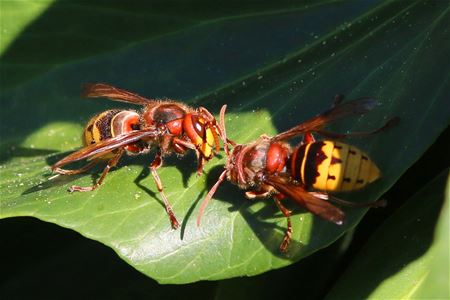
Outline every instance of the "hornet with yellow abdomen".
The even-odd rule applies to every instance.
[[[383,200],[367,203],[353,203],[330,196],[328,192],[337,192],[359,190],[380,177],[380,171],[373,161],[365,153],[353,146],[339,142],[330,140],[315,141],[311,133],[315,133],[330,138],[338,139],[354,136],[369,136],[392,126],[397,122],[399,118],[392,118],[382,127],[371,132],[357,132],[346,134],[339,134],[322,130],[325,125],[345,117],[355,115],[361,115],[375,107],[376,101],[370,98],[363,98],[341,104],[343,97],[337,97],[331,109],[315,117],[273,137],[263,135],[255,141],[245,144],[236,144],[227,140],[227,144],[234,146],[231,152],[225,151],[228,155],[226,166],[215,185],[211,189],[201,205],[197,220],[198,226],[205,208],[220,184],[226,179],[244,189],[246,197],[250,199],[272,197],[280,210],[287,219],[287,229],[283,240],[280,246],[282,252],[286,251],[292,232],[290,217],[291,212],[281,203],[282,198],[290,198],[316,215],[331,222],[341,225],[344,220],[344,212],[330,202],[352,207],[375,207],[385,205]],[[303,141],[294,148],[286,140],[303,135]],[[222,123],[221,127],[225,133],[225,127]]]
[[[156,156],[150,165],[150,169],[164,204],[173,229],[179,228],[179,224],[164,193],[162,184],[156,170],[161,167],[163,157],[172,153],[183,155],[189,148],[196,152],[198,159],[197,173],[201,175],[204,164],[214,156],[214,149],[217,153],[220,149],[219,136],[225,141],[222,129],[217,123],[213,115],[205,108],[201,107],[195,109],[181,103],[169,100],[151,100],[130,92],[105,84],[91,84],[86,86],[84,96],[92,98],[102,97],[143,106],[142,111],[126,110],[108,110],[91,118],[84,130],[84,141],[85,147],[65,157],[52,166],[52,170],[57,173],[66,175],[77,174],[85,172],[101,161],[107,161],[107,165],[98,181],[92,186],[85,187],[73,186],[68,190],[72,192],[77,191],[83,192],[94,190],[101,184],[111,168],[115,166],[124,153],[132,155],[147,153],[153,147],[157,148]],[[79,169],[73,170],[61,169],[65,165],[85,159],[89,162]],[[224,104],[221,111],[221,117],[223,120],[226,107]]]

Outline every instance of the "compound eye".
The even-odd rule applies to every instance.
[[[192,116],[192,122],[194,126],[194,128],[196,132],[199,136],[203,138],[205,135],[205,124],[203,120],[195,116]]]

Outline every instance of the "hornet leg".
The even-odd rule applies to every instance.
[[[71,192],[80,191],[78,192],[83,192],[90,191],[94,190],[100,186],[112,167],[116,166],[124,151],[123,149],[120,149],[114,157],[109,160],[105,168],[104,169],[100,178],[93,186],[85,187],[77,186],[75,185],[70,187],[69,190]],[[91,167],[90,164],[89,164],[84,167],[80,169],[76,170],[72,170],[77,172],[78,171],[83,169],[87,167]]]
[[[280,246],[280,251],[285,253],[288,246],[291,239],[292,233],[292,226],[290,216],[291,216],[290,212],[287,208],[282,205],[277,195],[274,195],[274,200],[276,204],[287,220],[287,229],[284,236],[283,240]]]
[[[170,220],[172,228],[176,229],[180,226],[179,223],[176,218],[171,205],[170,204],[165,194],[164,195],[163,187],[162,183],[156,170],[162,165],[162,159],[160,150],[158,150],[158,151],[155,158],[151,164],[150,166],[150,170],[156,184],[158,190],[164,203],[165,208]]]

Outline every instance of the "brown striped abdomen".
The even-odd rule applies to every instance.
[[[139,129],[139,116],[135,111],[117,110],[107,110],[91,118],[84,130],[84,144],[87,145],[95,144],[118,135]],[[124,147],[127,151],[134,152],[139,152],[139,148],[134,145],[128,145]],[[112,153],[106,153],[101,157],[104,159],[108,159],[114,156]]]
[[[291,175],[298,181],[305,185],[306,188],[311,188],[322,191],[336,192],[357,190],[362,188],[380,177],[380,171],[373,161],[363,152],[356,147],[338,142],[325,140],[306,144],[296,148],[291,157]]]
[[[121,111],[117,110],[109,110],[101,113],[92,117],[86,126],[84,130],[84,141],[85,145],[95,144],[101,141],[112,137],[111,128],[111,121],[116,114]]]

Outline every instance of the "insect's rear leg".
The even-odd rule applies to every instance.
[[[180,146],[185,147],[185,148],[194,150],[196,154],[198,163],[197,166],[197,175],[202,175],[203,171],[203,167],[205,163],[205,158],[201,152],[197,149],[196,145],[191,142],[186,141],[178,138],[174,138],[173,141],[173,145],[176,146]]]
[[[56,168],[52,171],[55,173],[62,175],[74,175],[84,173],[99,163],[99,160],[93,160],[79,169],[69,170],[64,169],[60,168]]]
[[[270,196],[271,195],[271,191],[269,191],[262,189],[264,190],[258,191],[246,191],[245,194],[246,198],[251,199],[249,200],[260,198],[266,198]]]
[[[97,182],[92,186],[86,187],[77,186],[75,185],[70,187],[69,190],[71,192],[80,191],[78,192],[83,192],[90,191],[94,190],[101,185],[106,176],[109,172],[112,167],[116,166],[124,151],[125,150],[121,149],[115,154],[115,156],[109,160],[106,166],[103,171],[101,176]],[[72,170],[77,172],[83,169],[85,167],[76,170]],[[91,165],[89,164],[84,167]],[[71,173],[74,174],[78,174],[76,173]],[[90,166],[91,167],[94,165]]]
[[[201,176],[203,173],[203,168],[206,162],[205,159],[199,151],[195,151],[197,152],[197,158],[198,163],[197,166],[197,170],[196,172],[198,176]]]
[[[280,198],[284,198],[282,196],[278,197],[277,195],[274,195],[274,200],[276,204],[287,220],[287,229],[284,236],[283,240],[280,246],[280,251],[285,253],[291,239],[292,233],[292,226],[290,216],[291,216],[291,212],[285,207],[281,204]]]
[[[161,151],[159,149],[153,161],[150,166],[150,170],[153,177],[158,190],[164,203],[166,211],[169,217],[170,222],[173,229],[177,229],[180,225],[176,218],[171,205],[170,204],[165,194],[164,195],[163,186],[161,180],[158,175],[156,170],[160,167],[161,167],[162,163]]]

